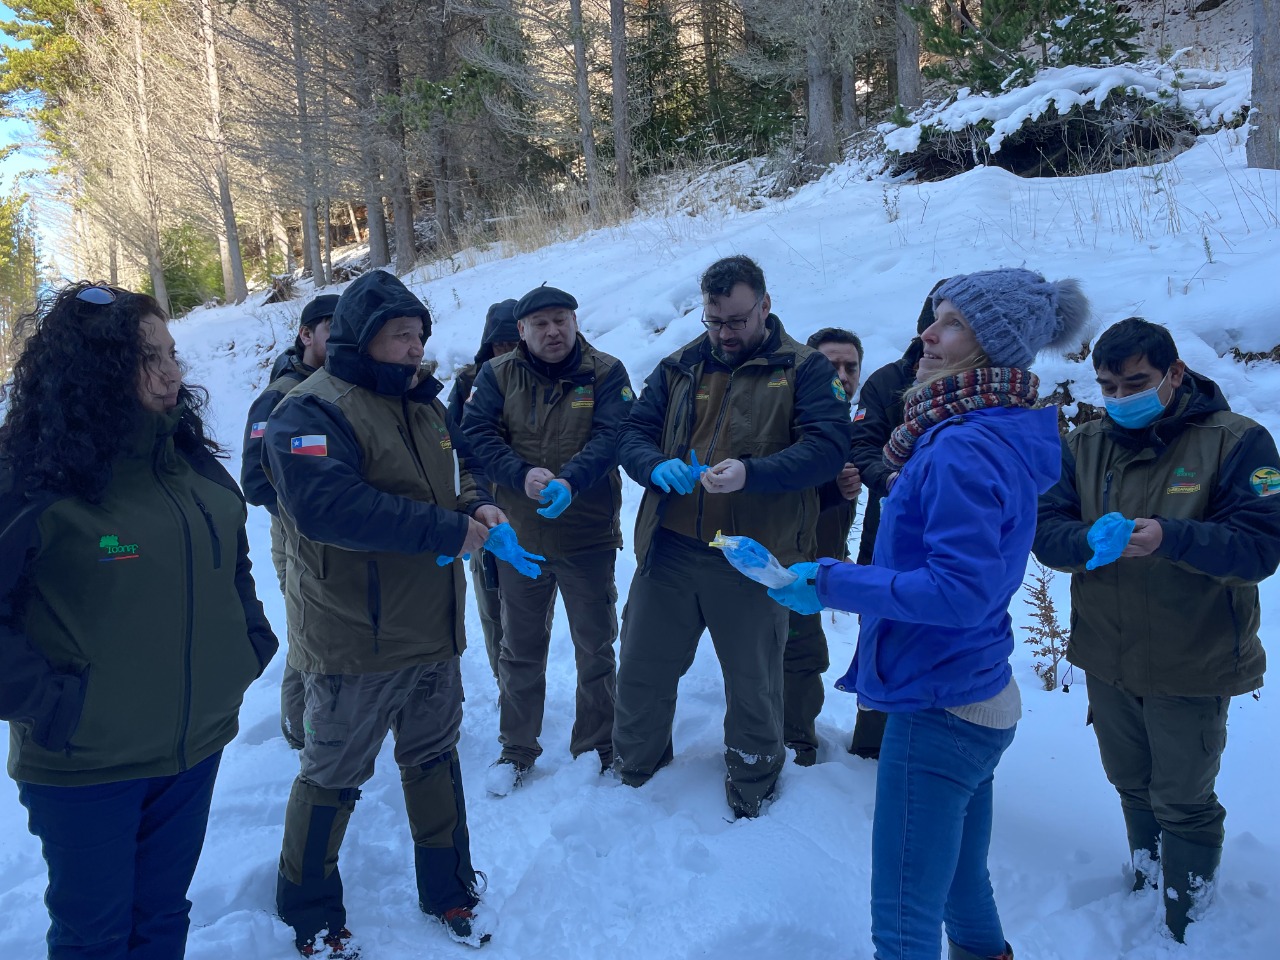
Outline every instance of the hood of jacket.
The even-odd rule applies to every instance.
[[[421,317],[423,322],[423,344],[430,335],[431,317],[427,306],[394,275],[381,270],[373,270],[357,278],[341,296],[333,316],[325,366],[333,375],[384,395],[400,395],[406,392],[418,370],[417,366],[384,363],[373,359],[367,353],[370,343],[388,321],[401,316]]]

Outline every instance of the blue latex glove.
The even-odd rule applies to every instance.
[[[818,598],[816,588],[816,580],[819,564],[815,562],[801,562],[792,565],[787,569],[796,574],[796,579],[786,587],[768,589],[768,595],[777,602],[802,615],[816,614],[822,611],[823,605]]]
[[[554,519],[560,516],[572,501],[572,494],[567,484],[553,479],[544,488],[539,502],[546,505],[536,511],[539,515],[549,519]]]
[[[507,562],[519,573],[533,580],[540,576],[541,569],[534,561],[545,561],[545,557],[529,553],[519,545],[515,531],[508,523],[501,523],[491,528],[484,547],[497,557]]]
[[[457,558],[450,556],[437,556],[437,565],[442,567],[450,565]],[[471,554],[463,554],[462,559],[465,561],[469,561]]]
[[[661,463],[652,471],[651,482],[664,492],[669,493],[673,492],[684,495],[692,493],[698,476],[692,467],[678,459],[673,458]]]
[[[699,463],[695,450],[690,449],[690,463],[693,479],[696,481],[700,479],[702,475],[708,471],[710,467]]]
[[[1092,525],[1087,534],[1088,542],[1095,554],[1086,564],[1086,570],[1094,570],[1117,560],[1127,545],[1135,528],[1135,521],[1127,519],[1119,512],[1112,512],[1101,517]]]

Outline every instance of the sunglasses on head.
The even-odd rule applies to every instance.
[[[95,305],[109,305],[117,299],[116,294],[108,288],[99,286],[89,286],[79,291],[76,295],[76,299]]]

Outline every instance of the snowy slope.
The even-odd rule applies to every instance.
[[[825,325],[849,325],[865,338],[868,372],[897,357],[909,339],[922,298],[938,277],[1004,265],[1081,278],[1103,325],[1136,313],[1170,325],[1190,366],[1219,381],[1235,408],[1280,434],[1280,364],[1242,365],[1223,355],[1230,347],[1266,351],[1280,342],[1274,280],[1280,269],[1280,177],[1246,170],[1238,131],[1210,136],[1168,166],[1070,180],[1026,181],[992,168],[921,186],[869,182],[853,166],[755,212],[645,218],[518,258],[493,261],[429,282],[424,269],[412,284],[431,304],[437,321],[427,348],[446,377],[473,354],[487,304],[547,281],[576,293],[583,332],[599,347],[624,359],[637,386],[661,357],[698,334],[698,272],[718,256],[744,251],[761,261],[783,324],[800,338]],[[500,925],[484,957],[630,960],[634,958],[869,958],[869,861],[875,766],[844,753],[854,714],[853,698],[831,690],[818,727],[825,744],[817,767],[786,766],[776,804],[757,821],[729,822],[722,787],[722,683],[708,642],[682,685],[675,732],[677,760],[640,791],[598,777],[593,758],[568,759],[574,664],[562,613],[555,628],[542,759],[523,789],[501,801],[483,794],[483,770],[498,755],[495,691],[472,610],[464,671],[468,694],[461,746],[475,862],[489,877],[488,903]],[[1280,782],[1273,743],[1280,712],[1269,693],[1232,702],[1229,748],[1218,787],[1230,814],[1218,903],[1181,948],[1157,935],[1158,896],[1129,894],[1121,868],[1127,857],[1118,803],[1100,768],[1079,673],[1069,694],[1039,690],[1028,654],[1014,654],[1027,712],[998,774],[992,871],[1007,933],[1021,957],[1048,960],[1280,958],[1280,825],[1273,813]],[[226,751],[204,855],[193,886],[192,960],[283,960],[293,955],[288,931],[270,915],[284,806],[297,761],[277,732],[278,658],[245,697],[241,735]],[[350,920],[372,960],[469,956],[416,911],[411,852],[396,767],[387,748],[353,819],[342,857]],[[172,328],[195,379],[213,390],[217,436],[237,449],[245,411],[302,304],[201,310]],[[44,867],[10,781],[0,781],[0,940],[9,956],[42,956]],[[254,509],[249,528],[262,596],[279,635],[284,636],[283,606],[270,569],[267,514]],[[1037,365],[1047,391],[1069,379],[1078,398],[1099,403],[1091,369],[1057,358]],[[852,618],[839,615],[829,629],[833,681],[849,663],[857,628]],[[1264,638],[1280,656],[1280,582],[1263,585]],[[617,568],[623,596],[635,566],[628,546]],[[624,530],[634,521],[640,489],[627,484]],[[1065,621],[1068,583],[1060,576],[1054,588]],[[1030,622],[1020,597],[1010,607],[1016,626]]]

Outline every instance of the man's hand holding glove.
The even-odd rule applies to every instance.
[[[567,481],[557,478],[549,481],[543,488],[538,501],[545,505],[536,511],[539,515],[548,519],[558,518],[572,502],[573,496]]]
[[[690,464],[674,458],[660,463],[651,473],[651,482],[665,493],[674,492],[683,495],[692,493],[696,484],[708,468],[698,463],[696,451],[690,450]]]

